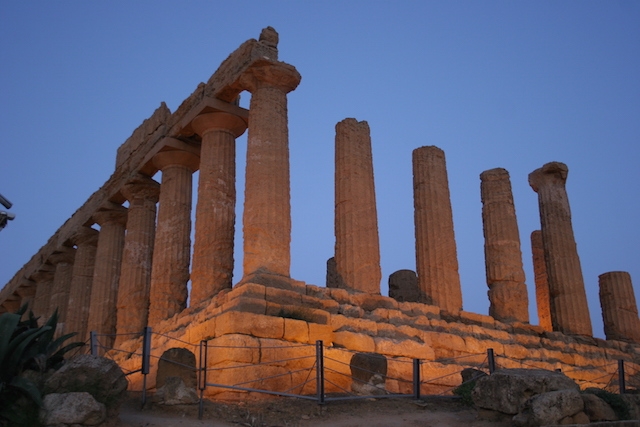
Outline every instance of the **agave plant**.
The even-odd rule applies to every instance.
[[[5,421],[14,421],[16,414],[15,404],[22,395],[39,407],[42,403],[41,393],[36,384],[22,375],[27,370],[33,370],[41,372],[59,368],[64,361],[64,355],[73,349],[83,345],[80,341],[61,347],[64,342],[75,335],[75,333],[67,334],[54,339],[58,318],[57,310],[47,321],[44,325],[38,327],[38,320],[30,310],[26,321],[20,320],[28,308],[25,304],[15,313],[5,313],[0,316],[0,426]]]

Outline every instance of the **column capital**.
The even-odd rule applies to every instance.
[[[143,199],[152,201],[155,203],[158,201],[160,188],[160,184],[151,178],[143,175],[139,175],[122,187],[121,190],[122,195],[131,203],[135,199]]]
[[[53,278],[55,271],[55,267],[50,264],[43,264],[37,271],[32,274],[29,278],[37,283],[41,282],[45,282],[53,280]]]
[[[191,124],[192,128],[198,135],[202,136],[206,133],[215,130],[222,130],[231,132],[234,136],[236,138],[243,134],[247,127],[247,122],[242,118],[236,115],[229,113],[220,111],[218,112],[214,112],[201,114],[194,118]]]
[[[51,264],[56,265],[60,263],[65,263],[69,264],[73,263],[75,255],[76,249],[64,246],[58,248],[54,253],[49,256],[48,260]]]
[[[113,223],[119,224],[124,226],[126,224],[128,209],[120,205],[113,203],[109,203],[109,205],[102,207],[92,215],[92,219],[102,227],[106,224]]]
[[[301,80],[301,76],[294,66],[281,62],[276,62],[265,60],[261,61],[256,61],[239,79],[240,86],[251,93],[263,87],[274,87],[279,89],[286,93],[290,92],[297,88]]]
[[[159,152],[153,156],[152,160],[154,165],[160,170],[170,166],[186,166],[192,173],[199,169],[200,157],[187,151],[175,150],[168,150]]]
[[[566,164],[559,162],[550,162],[530,173],[528,177],[529,183],[533,190],[537,193],[541,186],[557,183],[564,185],[568,175],[568,168]]]
[[[91,227],[82,226],[72,235],[71,240],[76,246],[85,245],[97,246],[99,232]]]

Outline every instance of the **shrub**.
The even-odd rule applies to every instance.
[[[631,418],[630,409],[629,405],[620,395],[606,391],[606,390],[595,388],[587,388],[582,392],[593,394],[600,398],[608,404],[613,410],[619,420],[630,420]]]

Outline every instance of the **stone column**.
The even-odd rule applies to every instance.
[[[220,291],[232,287],[236,197],[235,146],[235,139],[245,131],[247,125],[245,121],[239,117],[225,112],[215,112],[198,115],[192,122],[193,129],[202,137],[198,191],[198,199],[196,209],[195,236],[192,275],[192,287],[190,304],[195,305],[209,300]]]
[[[33,311],[34,300],[36,291],[36,283],[32,280],[26,278],[22,278],[19,286],[15,292],[20,298],[20,306],[19,308],[26,304],[27,306],[27,310],[23,316],[23,319],[28,319],[29,310]]]
[[[570,208],[565,186],[568,173],[568,169],[565,164],[557,162],[551,162],[529,174],[529,182],[531,186],[538,194],[542,236],[549,287],[551,313],[553,329],[568,334],[592,336],[592,330],[581,267],[572,227]]]
[[[418,286],[418,281],[416,273],[411,270],[403,269],[405,270],[399,270],[391,274],[388,280],[389,292],[389,296],[400,302],[419,302],[420,298],[420,290]]]
[[[118,335],[114,345],[117,346],[122,342],[132,338],[130,334],[141,333],[147,325],[150,299],[150,283],[154,240],[155,236],[156,205],[159,194],[159,184],[150,178],[140,174],[136,179],[124,186],[121,191],[129,202],[128,214],[117,300],[117,317],[116,330]]]
[[[436,146],[426,146],[413,150],[414,213],[416,240],[416,257],[418,281],[422,301],[454,314],[462,310],[462,298],[450,197],[444,152]]]
[[[49,264],[43,264],[38,271],[31,275],[31,279],[36,282],[36,293],[34,298],[33,309],[35,316],[40,318],[38,322],[41,325],[48,320],[49,314],[48,307],[49,309],[49,303],[55,270],[55,267]]]
[[[100,334],[107,334],[111,335],[116,333],[116,305],[119,279],[120,275],[125,234],[125,226],[127,218],[127,209],[116,204],[112,204],[96,212],[92,217],[101,227],[99,233],[93,279],[88,324],[88,332],[95,331]],[[112,348],[114,340],[113,336],[100,337],[100,343],[107,348]]]
[[[489,314],[497,320],[504,322],[516,321],[529,323],[528,297],[522,260],[519,233],[509,174],[505,169],[497,168],[485,171],[480,175],[481,183],[481,198],[483,206],[482,211],[486,275],[490,303]]]
[[[290,277],[290,250],[291,228],[289,153],[288,132],[287,93],[295,89],[300,81],[300,75],[293,66],[279,62],[272,62],[265,60],[254,65],[243,75],[240,82],[241,86],[252,94],[250,104],[243,220],[244,252],[243,272],[245,277],[254,274],[263,274]]]
[[[552,331],[549,288],[548,280],[544,255],[544,249],[542,241],[542,233],[539,229],[531,233],[531,243],[536,293],[536,298],[538,317],[540,326],[547,331]]]
[[[54,278],[51,289],[48,312],[52,315],[57,309],[58,315],[58,321],[56,334],[59,335],[68,331],[65,324],[71,282],[72,278],[74,258],[75,258],[76,249],[63,246],[58,249],[49,257],[48,261],[55,266]]]
[[[191,245],[192,174],[198,167],[198,157],[194,154],[182,151],[164,151],[154,155],[153,162],[162,172],[162,181],[159,198],[158,216],[153,253],[150,292],[149,325],[153,327],[162,320],[167,319],[180,312],[186,307]]]
[[[636,343],[640,343],[640,321],[638,317],[638,311],[630,274],[622,271],[606,272],[599,276],[599,285],[600,289],[599,294],[601,304],[605,335],[608,340],[612,340],[631,341]]]
[[[354,290],[371,294],[380,294],[381,268],[373,166],[370,132],[367,122],[348,118],[336,125],[335,153],[335,257],[337,272],[345,286]]]
[[[88,318],[91,300],[91,294],[95,261],[99,232],[91,227],[83,227],[73,236],[72,241],[77,247],[73,269],[66,315],[66,333],[75,332],[79,334],[73,338],[78,341],[84,341],[88,338],[87,331]]]

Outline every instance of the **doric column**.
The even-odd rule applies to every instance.
[[[341,282],[351,289],[371,294],[380,294],[381,268],[373,166],[370,132],[367,122],[360,122],[350,118],[336,124],[335,149],[335,255],[337,273],[341,278]]]
[[[50,314],[48,310],[51,291],[55,271],[55,267],[49,264],[43,264],[40,269],[29,277],[36,283],[36,292],[33,305],[33,311],[36,317],[39,317],[39,324],[43,324],[48,318]]]
[[[567,334],[584,335],[592,336],[592,329],[587,302],[582,272],[572,227],[570,208],[565,186],[568,173],[568,169],[565,164],[557,162],[551,162],[529,174],[529,183],[538,196],[541,224],[542,237],[544,248],[549,287],[551,312],[553,329]]]
[[[413,150],[414,212],[416,240],[416,258],[418,281],[422,301],[428,304],[435,305],[448,312],[457,313],[462,309],[462,299],[450,196],[446,167],[445,154],[440,148],[433,146],[426,146]]]
[[[160,188],[157,223],[153,253],[150,294],[149,325],[153,326],[163,320],[171,317],[185,308],[187,299],[187,284],[189,277],[191,238],[192,174],[198,167],[198,156],[184,151],[164,151],[154,155],[153,162],[162,172],[162,182]]]
[[[243,270],[245,276],[262,273],[290,277],[290,249],[291,227],[289,153],[288,135],[287,93],[295,89],[300,81],[300,75],[294,67],[285,63],[266,61],[254,64],[241,78],[241,86],[252,94],[250,104],[243,220],[244,254]]]
[[[192,275],[192,287],[190,304],[195,305],[210,299],[221,290],[232,287],[236,197],[235,146],[235,139],[246,130],[247,124],[242,118],[226,112],[216,112],[198,115],[192,122],[193,129],[202,137],[198,191],[198,199],[196,209],[195,236]]]
[[[529,323],[528,302],[528,297],[522,260],[519,233],[509,174],[505,169],[497,168],[485,171],[480,175],[483,225],[486,275],[490,303],[489,314],[496,319],[503,322],[516,321]]]
[[[84,342],[87,338],[87,327],[89,311],[91,299],[91,293],[97,246],[99,232],[91,227],[83,227],[72,237],[72,241],[77,247],[73,269],[66,315],[66,333],[77,332],[76,340]]]
[[[545,261],[544,256],[544,249],[542,241],[542,231],[536,230],[531,233],[531,243],[533,263],[533,267],[535,279],[536,299],[537,309],[539,322],[539,326],[548,331],[553,331],[551,317],[549,287]]]
[[[599,276],[599,295],[601,304],[605,335],[608,340],[613,340],[632,341],[636,343],[640,343],[640,321],[638,317],[638,311],[630,274],[622,271],[606,272]]]
[[[159,184],[151,178],[139,174],[136,179],[124,186],[121,191],[129,202],[128,214],[117,300],[117,320],[116,327],[117,335],[115,345],[132,338],[121,334],[141,333],[147,324],[149,307],[151,270],[155,229],[156,209],[159,193]]]
[[[114,203],[94,213],[92,217],[100,226],[95,263],[88,323],[88,332],[95,331],[100,334],[116,334],[116,303],[122,260],[125,232],[125,226],[127,219],[127,209]],[[100,337],[100,343],[107,348],[112,348],[114,340],[113,336]]]
[[[65,323],[71,282],[73,270],[73,266],[76,249],[63,246],[58,249],[49,257],[48,261],[55,266],[54,278],[51,290],[48,312],[52,315],[57,309],[58,315],[57,335],[68,332]]]

